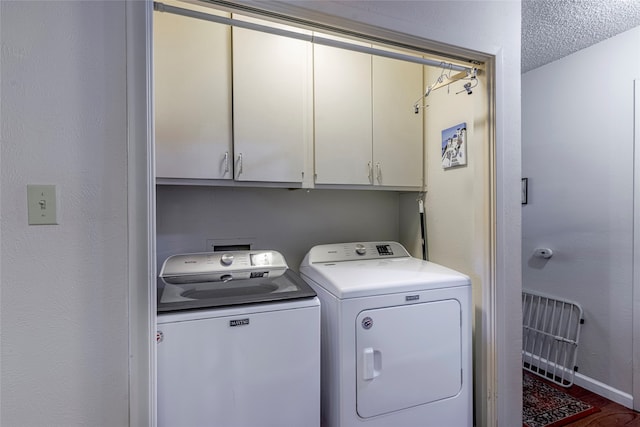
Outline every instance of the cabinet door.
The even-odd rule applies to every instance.
[[[423,108],[416,114],[414,108],[415,100],[420,99],[423,92],[422,65],[405,61],[373,56],[373,154],[375,185],[390,186],[403,186],[422,187],[423,180]]]
[[[315,118],[315,171],[317,184],[355,184],[370,185],[372,181],[371,73],[371,55],[322,45],[314,45],[314,96]]]
[[[311,137],[311,42],[241,28],[233,27],[233,80],[235,179],[242,181],[302,182],[307,145]]]
[[[154,17],[154,69],[156,176],[173,178],[232,179],[231,88],[231,54],[230,27],[216,23],[165,13],[155,12]]]

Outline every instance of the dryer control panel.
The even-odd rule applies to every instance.
[[[407,250],[400,244],[396,242],[354,242],[348,243],[320,245],[313,247],[308,254],[308,261],[310,264],[317,263],[352,261],[362,259],[405,258],[411,257]]]

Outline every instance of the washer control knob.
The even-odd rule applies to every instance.
[[[366,253],[366,248],[365,246],[361,244],[357,244],[355,248],[356,253],[359,255],[365,255]]]
[[[234,260],[234,256],[231,254],[223,254],[221,257],[220,262],[222,265],[227,266],[231,265],[232,264]]]

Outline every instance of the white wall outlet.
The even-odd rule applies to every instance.
[[[53,225],[58,224],[57,215],[57,197],[55,185],[27,185],[28,217],[28,225]]]

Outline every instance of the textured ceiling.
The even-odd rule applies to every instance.
[[[640,0],[522,0],[522,73],[526,72],[556,60],[640,25]]]

